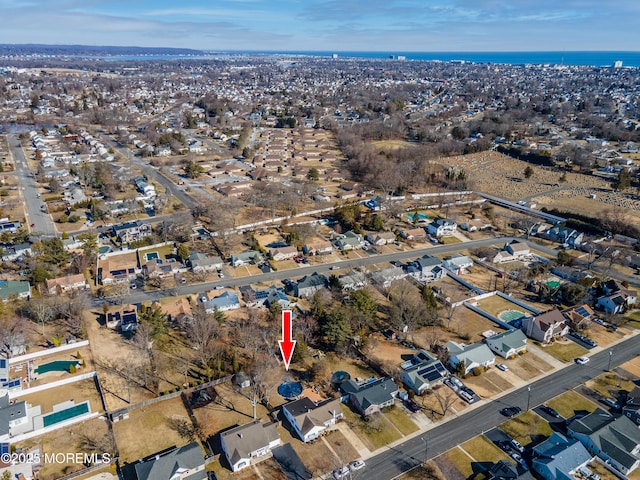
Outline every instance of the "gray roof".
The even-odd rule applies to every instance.
[[[419,268],[424,269],[430,267],[440,266],[443,262],[439,258],[429,255],[424,255],[413,262],[419,266]]]
[[[371,382],[359,386],[354,380],[348,380],[341,385],[341,388],[353,398],[355,398],[362,411],[365,411],[369,406],[382,404],[387,402],[393,398],[394,394],[398,391],[398,387],[392,379],[388,378],[381,378]]]
[[[297,289],[299,290],[301,289],[322,286],[326,285],[328,279],[323,275],[315,272],[311,275],[309,275],[302,278],[297,282]]]
[[[520,329],[512,329],[489,337],[486,341],[496,345],[501,344],[499,350],[506,353],[512,349],[519,349],[527,343],[527,337]]]
[[[250,423],[233,428],[220,434],[230,458],[231,463],[234,464],[242,458],[249,458],[251,453],[268,446],[273,441],[279,439],[279,435],[275,423],[261,423],[260,418]]]
[[[548,439],[533,448],[535,458],[533,462],[533,469],[539,472],[545,467],[556,478],[562,478],[561,473],[569,477],[569,472],[573,471],[590,461],[593,457],[578,440],[572,439],[568,439],[558,432],[554,432]]]
[[[0,298],[6,300],[12,295],[18,295],[26,293],[30,293],[30,283],[27,281],[4,280],[0,282]]]
[[[201,448],[195,441],[186,445],[140,462],[135,465],[136,476],[138,480],[170,480],[179,469],[193,469],[199,466],[204,466],[204,459]],[[190,480],[206,480],[207,476],[204,469],[197,474],[189,477]]]
[[[464,360],[467,366],[473,363],[483,364],[495,359],[494,355],[486,345],[482,343],[476,343],[469,345],[463,345],[450,341],[445,344],[445,346],[451,355],[455,355],[460,361]]]
[[[306,396],[285,404],[282,408],[286,410],[295,419],[303,435],[304,435],[317,426],[324,426],[330,420],[342,414],[341,403],[339,398],[331,399],[321,402],[314,402]]]
[[[0,435],[8,435],[10,430],[9,425],[10,421],[27,416],[27,409],[25,401],[16,402],[12,404],[9,403],[9,396],[8,394],[3,397],[0,397]]]
[[[603,453],[627,468],[631,468],[640,457],[631,453],[640,445],[640,430],[634,422],[625,416],[615,418],[598,407],[594,412],[581,419],[575,420],[569,424],[568,428],[574,432],[588,435]]]
[[[238,295],[233,292],[227,291],[207,302],[205,302],[205,308],[210,309],[217,308],[222,310],[232,306],[239,305],[239,300]]]

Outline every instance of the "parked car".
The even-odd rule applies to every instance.
[[[546,405],[541,405],[540,408],[542,411],[555,418],[561,418],[560,414],[554,409]]]
[[[507,371],[510,369],[504,364],[500,363],[496,365],[496,369],[497,368],[502,371]]]
[[[516,406],[512,406],[514,407],[507,407],[500,410],[500,413],[505,416],[511,418],[521,413],[521,408]]]
[[[603,402],[610,407],[615,410],[620,410],[620,404],[613,399],[611,398],[605,398]]]
[[[352,462],[349,464],[349,469],[352,471],[356,471],[361,469],[365,467],[365,462],[361,460],[357,460]]]
[[[522,453],[524,452],[524,448],[519,442],[514,439],[513,438],[510,442],[510,445],[516,450],[520,453]]]
[[[336,480],[344,478],[348,476],[349,476],[350,472],[349,468],[345,466],[337,469],[333,471],[332,475]]]
[[[135,283],[131,283],[130,285],[130,289],[134,290],[137,289],[137,285]]]
[[[415,401],[409,399],[409,400],[406,401],[406,405],[408,409],[414,413],[418,412],[422,409],[421,408]]]
[[[580,364],[578,365],[583,365],[589,362],[591,360],[587,357],[579,357],[575,359],[575,363]]]

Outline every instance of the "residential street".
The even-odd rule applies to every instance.
[[[516,405],[526,410],[528,392],[527,387],[522,387],[496,400],[480,403],[472,410],[446,422],[438,424],[430,430],[416,434],[413,438],[393,444],[380,453],[366,460],[366,468],[358,472],[357,478],[376,480],[388,480],[396,477],[425,461],[433,458],[481,433],[490,430],[507,419],[498,412],[502,407]],[[591,356],[590,362],[585,365],[571,364],[531,384],[530,409],[605,372],[609,362],[609,348]],[[636,335],[612,347],[611,367],[612,369],[638,355],[640,351],[640,335]]]

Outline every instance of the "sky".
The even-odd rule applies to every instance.
[[[344,51],[425,52],[612,50],[640,51],[640,35],[637,24],[640,13],[640,1],[635,0],[225,0],[0,0],[0,43],[34,43],[194,48],[203,50]]]

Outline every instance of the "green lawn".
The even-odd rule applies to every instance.
[[[559,360],[565,362],[571,362],[576,358],[585,355],[588,351],[588,350],[573,342],[563,343],[556,342],[550,345],[542,347],[544,351]]]
[[[572,417],[577,411],[585,411],[592,412],[596,409],[597,405],[585,397],[574,391],[568,391],[546,402],[546,404],[557,411],[561,415],[566,418]]]
[[[549,437],[553,432],[549,424],[541,417],[532,411],[528,411],[502,424],[500,428],[523,445],[527,445],[532,442],[539,443],[542,437]]]
[[[418,426],[400,409],[394,406],[394,407],[388,410],[385,409],[384,413],[388,420],[392,422],[400,432],[404,435],[408,435],[418,430]]]
[[[448,237],[443,237],[440,239],[443,245],[444,244],[445,245],[462,243],[461,240],[454,236],[446,236]]]
[[[343,408],[344,416],[345,420],[348,424],[371,450],[375,450],[401,438],[401,436],[385,417],[380,415],[371,415],[368,419],[364,419],[357,413],[348,408]]]

